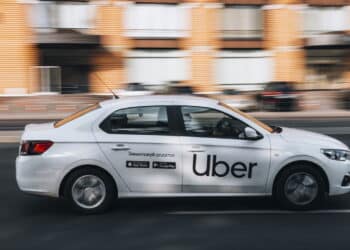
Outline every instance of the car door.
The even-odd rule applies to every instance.
[[[260,194],[264,193],[269,169],[270,159],[270,143],[268,138],[261,137],[259,140],[249,140],[245,139],[244,129],[248,126],[243,122],[221,111],[204,107],[182,106],[180,111],[183,119],[184,128],[184,136],[181,137],[181,143],[183,146],[183,192],[188,193],[224,193],[247,194]]]
[[[135,192],[172,193],[181,192],[182,176],[181,148],[179,143],[179,139],[171,125],[171,108],[164,106],[147,106],[143,107],[130,107],[117,110],[107,117],[94,132],[97,140],[103,152],[108,159],[129,187],[130,191]]]

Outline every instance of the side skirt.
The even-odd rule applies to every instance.
[[[121,198],[162,198],[191,197],[253,197],[270,196],[273,194],[269,193],[151,193],[133,192],[130,192],[126,193],[119,193],[118,197]]]

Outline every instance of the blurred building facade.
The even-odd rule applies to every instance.
[[[350,82],[350,0],[169,0],[148,0],[126,1],[112,0],[78,1],[0,0],[0,94],[23,94],[39,92],[80,93],[90,92],[99,93],[108,91],[101,81],[116,89],[123,88],[127,82],[139,82],[148,86],[161,86],[171,81],[192,86],[196,91],[209,92],[224,88],[233,88],[243,90],[259,90],[267,83],[273,81],[286,81],[295,83],[301,88],[339,88]]]

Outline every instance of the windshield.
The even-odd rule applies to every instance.
[[[234,108],[224,103],[219,102],[219,105],[224,106],[224,107],[229,109],[239,114],[245,118],[249,120],[257,125],[262,128],[271,133],[275,132],[274,131],[274,129],[268,125],[258,120],[252,116],[239,110],[239,109]]]
[[[99,104],[95,104],[95,105],[90,106],[79,111],[70,115],[63,119],[54,123],[54,127],[57,128],[62,126],[67,123],[72,121],[86,114],[99,108],[100,108],[100,106]]]

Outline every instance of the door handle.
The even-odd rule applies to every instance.
[[[125,151],[130,149],[129,147],[123,144],[118,144],[111,148],[113,151]]]
[[[205,152],[206,150],[200,146],[192,146],[192,147],[189,151],[189,152],[196,153],[201,152]]]
[[[205,150],[201,150],[197,149],[199,150],[190,150],[188,151],[194,153],[205,152]]]

